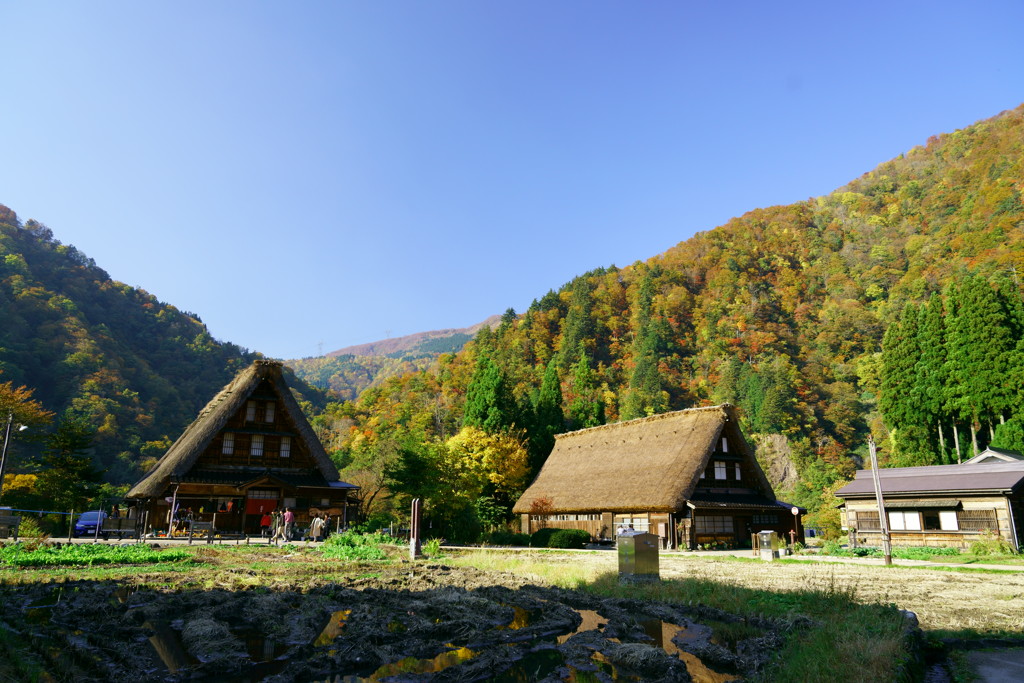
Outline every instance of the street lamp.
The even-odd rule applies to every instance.
[[[11,433],[13,422],[13,411],[9,411],[4,437],[3,447],[0,453],[0,497],[2,497],[3,484],[7,452],[11,437]],[[19,425],[17,431],[22,431],[28,428],[26,425]]]

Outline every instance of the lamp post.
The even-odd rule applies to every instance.
[[[12,426],[13,426],[13,411],[9,411],[8,419],[5,430],[3,446],[0,452],[0,497],[2,497],[3,484],[8,446],[10,442]],[[27,429],[27,425],[19,425],[18,430],[19,432]]]

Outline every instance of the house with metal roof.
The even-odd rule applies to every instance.
[[[951,465],[899,468],[880,468],[878,472],[892,544],[907,546],[939,546],[968,548],[971,543],[987,536],[999,536],[1019,551],[1024,533],[1024,460],[993,458]],[[840,509],[843,526],[859,544],[881,546],[880,517],[870,470],[859,470],[854,480],[835,493],[843,502]]]
[[[596,540],[611,538],[623,527],[658,534],[664,547],[694,547],[702,545],[741,547],[750,543],[752,533],[769,530],[803,542],[801,515],[807,511],[777,500],[770,484],[740,430],[735,408],[728,404],[679,411],[557,435],[554,448],[536,478],[512,509],[521,516],[521,528],[529,534],[541,528],[584,529]]]
[[[339,480],[339,473],[291,393],[279,361],[257,360],[233,379],[206,406],[154,466],[126,495],[146,512],[145,531],[168,529],[175,511],[189,511],[192,521],[210,522],[217,531],[235,533],[260,533],[261,516],[279,508],[293,508],[300,526],[311,512],[325,512],[345,523],[358,511],[358,487]]]

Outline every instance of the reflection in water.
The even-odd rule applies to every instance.
[[[601,630],[608,620],[602,617],[599,613],[593,610],[575,610],[581,617],[581,624],[571,633],[560,636],[557,639],[558,644],[563,644],[576,634],[587,631],[596,630]]]
[[[339,610],[331,614],[326,624],[317,638],[314,640],[313,645],[317,647],[328,645],[335,639],[341,635],[351,611],[352,610]]]
[[[390,664],[385,665],[376,670],[368,679],[361,679],[373,681],[381,679],[385,677],[403,674],[414,674],[435,673],[468,660],[476,656],[476,652],[463,647],[442,653],[431,659],[420,659],[409,657]]]
[[[688,628],[655,619],[643,620],[640,625],[648,636],[654,641],[654,645],[664,650],[667,654],[679,657],[686,664],[687,669],[695,683],[725,683],[729,681],[737,680],[740,676],[716,672],[707,667],[698,657],[682,650],[674,643],[673,638],[685,641],[696,640],[705,636],[710,633],[710,629],[694,624],[692,628]]]
[[[143,628],[154,633],[149,637],[149,641],[170,673],[175,673],[182,669],[196,665],[198,661],[187,652],[182,642],[180,632],[170,627],[165,621],[151,621],[143,624]]]

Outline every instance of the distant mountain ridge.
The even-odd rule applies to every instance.
[[[287,365],[303,380],[341,400],[355,400],[364,390],[392,377],[430,368],[442,354],[458,353],[482,328],[494,329],[500,322],[502,316],[494,315],[481,322],[467,328],[434,330],[352,346],[333,351],[323,356],[286,361]]]
[[[421,351],[428,342],[432,342],[435,346],[442,347],[445,340],[452,340],[451,348],[440,352],[448,351],[453,352],[458,350],[483,327],[495,328],[500,321],[501,315],[494,315],[481,322],[466,328],[436,330],[418,333],[351,346],[329,352],[325,356],[332,357],[347,355],[358,356],[386,356],[393,357],[397,353]]]

